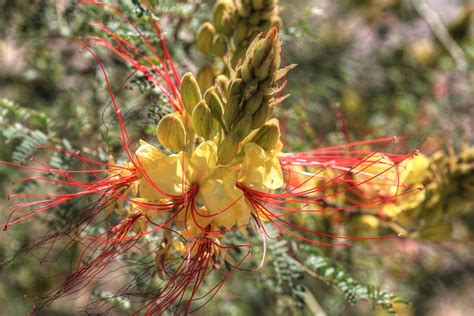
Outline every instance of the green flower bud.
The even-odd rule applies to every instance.
[[[246,21],[247,20],[240,20],[236,27],[235,34],[236,44],[237,42],[237,44],[243,41],[247,38],[249,29],[248,25]]]
[[[245,99],[246,100],[250,99],[256,92],[258,89],[259,84],[257,79],[252,79],[244,88],[244,90],[243,95]]]
[[[252,114],[256,112],[261,105],[262,104],[263,96],[263,91],[261,90],[259,90],[245,103],[244,110],[246,114]]]
[[[268,20],[273,16],[275,15],[275,8],[273,7],[269,7],[265,10],[261,11],[261,19],[264,20]]]
[[[215,32],[214,28],[212,24],[208,22],[202,24],[198,31],[196,45],[199,50],[205,54],[209,54],[211,51],[213,40],[213,39]]]
[[[229,97],[236,96],[242,96],[242,92],[243,84],[242,79],[234,79],[230,84],[229,93]]]
[[[216,85],[218,88],[219,92],[223,95],[227,95],[229,86],[229,78],[226,76],[221,74],[215,79]]]
[[[223,57],[226,54],[227,50],[227,44],[225,38],[221,35],[218,34],[214,36],[212,46],[212,50],[215,55],[219,57]]]
[[[224,121],[228,127],[231,127],[234,123],[238,116],[238,115],[241,111],[240,106],[242,99],[240,95],[230,96],[225,106],[224,117]]]
[[[218,160],[220,164],[225,165],[231,162],[234,158],[237,152],[240,141],[239,136],[238,138],[235,134],[231,133],[231,134],[226,135],[223,141],[219,144],[218,149],[217,156],[218,154]]]
[[[258,110],[254,113],[252,117],[253,119],[252,128],[255,129],[259,128],[265,124],[271,115],[273,111],[273,107],[270,106],[268,102],[263,102],[263,103]]]
[[[251,8],[247,5],[243,4],[242,1],[238,1],[240,2],[237,2],[236,7],[240,16],[244,17],[244,18],[249,16],[251,13]]]
[[[261,65],[254,70],[254,74],[256,78],[260,81],[262,81],[266,79],[269,75],[270,66],[271,66],[274,60],[272,59],[274,58],[267,58]]]
[[[271,48],[279,46],[278,39],[278,34],[276,28],[272,28],[267,34],[264,39],[258,41],[255,46],[253,53],[252,60],[252,67],[255,68],[259,67],[263,61],[267,58],[271,52]]]
[[[185,144],[186,136],[186,132],[183,123],[176,113],[165,115],[160,121],[157,127],[156,132],[158,140],[161,144],[169,149],[176,151],[181,151]]]
[[[265,150],[270,151],[274,149],[280,137],[280,131],[279,124],[277,119],[272,119],[259,129],[255,135],[250,141],[257,144]]]
[[[209,98],[209,102],[208,104],[211,111],[213,117],[219,121],[222,119],[223,114],[224,110],[223,109],[223,105],[219,97],[214,88],[214,90],[209,93],[210,94]]]
[[[193,111],[192,116],[192,122],[193,128],[196,134],[204,138],[208,140],[212,132],[214,122],[212,116],[211,112],[208,106],[204,100],[201,100],[196,106]]]
[[[264,1],[262,0],[252,0],[252,5],[255,10],[260,10],[264,8]]]
[[[251,130],[253,121],[252,115],[248,114],[247,114],[240,120],[239,120],[235,126],[234,131],[235,135],[241,140],[245,138]]]
[[[190,116],[192,113],[194,108],[197,104],[202,98],[200,89],[197,82],[192,73],[188,72],[182,77],[181,84],[180,93],[182,101],[186,111]]]
[[[229,28],[232,32],[232,22],[230,19],[231,14],[233,10],[233,3],[230,1],[218,1],[215,5],[213,9],[213,22],[217,33],[229,35]]]
[[[246,61],[245,60],[239,69],[240,71],[240,76],[245,83],[249,82],[252,78],[252,69],[250,65],[250,62]]]
[[[199,86],[201,90],[205,91],[206,90],[213,85],[214,77],[214,73],[211,65],[204,65],[199,71],[196,78]]]

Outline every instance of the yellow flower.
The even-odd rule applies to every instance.
[[[217,166],[217,145],[212,141],[205,141],[198,146],[194,151],[191,156],[189,163],[189,167],[187,171],[188,181],[191,183],[200,184],[214,171]]]
[[[146,171],[146,176],[142,176],[139,181],[139,193],[140,197],[151,201],[155,201],[165,197],[163,193],[177,196],[183,194],[183,169],[185,166],[185,161],[183,153],[169,155],[167,156],[162,153],[158,149],[151,145],[143,142],[136,152],[136,157],[145,173]]]
[[[141,168],[145,170],[149,168],[150,164],[158,159],[165,157],[166,155],[160,151],[160,150],[153,146],[142,140],[140,140],[140,146],[137,150],[135,154],[136,160],[137,165]]]
[[[400,178],[401,183],[406,184],[419,184],[423,183],[426,178],[428,174],[428,170],[430,162],[428,158],[420,153],[412,158],[407,160],[401,164],[400,168],[402,171]]]
[[[396,195],[399,185],[399,173],[393,161],[389,158],[381,154],[377,153],[369,157],[354,169],[354,179],[357,180],[358,188],[370,197],[374,197],[378,196],[389,197]]]
[[[248,187],[261,192],[269,192],[281,188],[284,183],[282,170],[278,159],[274,153],[267,154],[262,148],[254,143],[248,143],[244,149],[244,157],[238,180],[241,183]]]
[[[211,176],[209,177],[201,184],[198,196],[198,200],[202,202],[208,209],[209,215],[214,215],[211,217],[213,226],[218,227],[223,227],[228,230],[235,225],[239,227],[247,224],[250,216],[250,206],[246,200],[242,191],[236,186],[237,180],[237,176],[238,166],[222,166],[215,169]]]

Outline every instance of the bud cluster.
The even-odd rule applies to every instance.
[[[198,31],[197,38],[197,47],[210,61],[214,56],[218,61],[222,59],[227,52],[231,52],[231,56],[232,65],[235,66],[239,60],[244,58],[248,47],[253,40],[259,33],[268,31],[273,27],[279,28],[281,24],[281,20],[279,16],[280,9],[278,5],[278,0],[218,0],[214,6],[213,11],[213,21],[202,24]],[[213,65],[209,62],[203,66],[197,76],[201,88],[206,89],[210,87],[215,76],[220,72],[213,69],[219,68],[219,65]]]
[[[229,164],[239,153],[244,145],[250,142],[257,144],[266,151],[272,151],[277,145],[280,135],[278,120],[270,119],[275,106],[288,96],[276,97],[283,87],[282,80],[286,73],[291,69],[293,65],[280,69],[280,63],[281,45],[278,34],[277,29],[273,28],[264,36],[260,33],[251,44],[248,49],[244,59],[235,69],[231,69],[230,78],[224,75],[219,75],[216,79],[213,86],[203,92],[194,76],[190,73],[185,74],[182,78],[180,93],[185,113],[180,114],[176,113],[166,115],[159,124],[157,130],[158,138],[162,145],[173,151],[181,151],[187,140],[190,144],[194,144],[194,134],[202,140],[211,140],[216,143],[219,163],[223,165]]]

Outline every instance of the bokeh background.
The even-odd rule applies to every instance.
[[[474,144],[474,84],[473,80],[474,40],[474,4],[468,0],[366,0],[362,1],[298,0],[280,0],[284,60],[298,65],[288,76],[287,92],[292,95],[277,112],[285,124],[284,145],[295,150],[386,136],[405,136],[404,150],[418,149],[429,157],[438,151],[455,154]],[[96,32],[87,22],[104,16],[66,0],[0,0],[0,160],[24,163],[35,153],[34,145],[46,144],[92,155],[106,161],[109,154],[120,151],[117,127],[114,122],[108,93],[99,69],[90,55],[80,48],[78,37]],[[451,219],[453,231],[439,242],[409,239],[361,242],[348,249],[321,249],[322,256],[359,281],[395,295],[406,303],[397,303],[396,310],[402,315],[474,315],[474,214],[471,206]],[[386,315],[386,310],[363,297],[353,305],[338,285],[332,286],[321,277],[287,262],[278,262],[280,245],[271,245],[275,251],[264,269],[254,273],[242,273],[228,281],[217,298],[200,313],[206,315]],[[58,259],[54,259],[60,250],[46,248],[36,243],[38,236],[60,224],[48,218],[41,221],[31,220],[0,233],[0,315],[24,315],[30,311],[36,298],[52,290],[73,267],[81,250],[72,246]],[[202,22],[211,18],[212,1],[153,1],[159,7],[172,55],[181,69],[196,71],[203,59],[194,47],[195,31]],[[152,135],[163,99],[152,92],[145,80],[137,78],[120,86],[131,72],[120,60],[102,54],[114,87],[122,87],[116,91],[129,130],[136,138]],[[38,190],[36,184],[12,185],[13,180],[23,177],[18,170],[0,165],[1,222],[5,221],[11,202],[7,200],[8,193]],[[104,294],[94,290],[98,284],[91,284],[89,293],[57,302],[43,315],[76,315],[87,302]],[[139,1],[118,1],[129,15],[140,18]],[[49,157],[54,167],[69,167],[72,163],[68,157],[57,154]],[[125,315],[129,313],[126,304],[119,306],[112,314]],[[293,276],[280,273],[285,268],[295,270]]]

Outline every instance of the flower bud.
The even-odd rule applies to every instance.
[[[213,85],[214,75],[214,73],[211,65],[204,65],[199,71],[197,75],[197,82],[201,90],[205,91],[206,90]]]
[[[270,70],[270,66],[271,66],[274,60],[275,59],[268,57],[270,58],[265,59],[261,65],[254,70],[254,74],[256,78],[260,81],[262,81],[269,77]]]
[[[222,95],[227,95],[229,86],[229,78],[227,78],[227,76],[220,74],[215,80],[217,86],[219,91]]]
[[[268,104],[270,103],[266,102],[263,102],[263,103],[258,110],[254,113],[252,117],[253,119],[252,128],[254,129],[259,128],[265,124],[271,115],[273,111],[273,107]]]
[[[216,32],[221,34],[231,35],[232,31],[232,22],[230,18],[230,14],[233,10],[233,4],[231,1],[227,1],[218,1],[215,5],[213,9],[213,23],[215,27]],[[230,34],[229,33],[230,30]]]
[[[214,89],[209,92],[209,99],[208,104],[211,111],[212,116],[219,121],[220,120],[222,119],[223,114],[224,110],[223,109],[223,105],[220,99],[215,90],[216,89]]]
[[[218,160],[220,164],[225,165],[231,162],[235,156],[237,152],[240,141],[239,136],[238,138],[235,134],[231,133],[231,134],[226,135],[223,141],[219,144],[218,149],[217,156],[218,154]]]
[[[158,140],[161,144],[169,149],[176,151],[181,151],[185,144],[186,136],[186,132],[183,124],[181,120],[176,113],[165,115],[160,121],[157,127],[156,131]]]
[[[280,131],[279,124],[277,119],[272,119],[263,126],[262,126],[251,140],[251,142],[255,143],[261,147],[266,151],[270,151],[274,149],[280,137]]]
[[[244,87],[243,96],[246,99],[244,100],[248,100],[257,92],[259,85],[258,87],[258,83],[259,83],[257,79],[253,79]]]
[[[262,90],[258,90],[245,104],[244,109],[245,113],[250,114],[254,114],[258,109],[261,105],[263,100],[263,92]]]
[[[236,43],[240,43],[246,39],[248,35],[249,28],[247,23],[246,20],[240,20],[236,27],[234,39],[235,37]]]
[[[212,51],[215,55],[219,57],[223,57],[226,54],[227,50],[227,44],[225,39],[224,36],[218,34],[214,36],[212,46]]]
[[[181,84],[180,92],[182,101],[186,111],[190,116],[192,113],[194,108],[197,104],[202,98],[200,89],[196,80],[192,74],[189,72],[182,77]]]
[[[249,61],[245,60],[239,69],[240,71],[240,76],[245,83],[249,82],[252,78],[252,68]]]
[[[269,7],[267,8],[261,12],[261,19],[264,20],[268,20],[273,16],[275,15],[275,8],[273,7]],[[276,16],[278,16],[277,14]]]
[[[248,114],[246,114],[243,118],[239,120],[235,126],[234,131],[235,135],[241,140],[246,137],[252,128],[253,118],[252,120],[252,115]]]
[[[225,106],[224,117],[224,122],[225,122],[227,126],[231,127],[234,123],[237,118],[240,111],[241,111],[240,106],[242,100],[241,96],[237,95],[233,96],[231,96],[228,100]]]
[[[215,32],[214,28],[212,24],[208,22],[202,24],[198,31],[196,45],[199,50],[205,54],[209,54],[211,50],[213,41],[213,39]]]
[[[255,68],[259,67],[262,62],[267,58],[271,52],[271,48],[278,46],[278,34],[276,28],[272,28],[267,34],[264,39],[259,40],[256,44],[253,52],[252,61],[252,67]]]
[[[252,8],[253,6],[254,10],[259,10],[263,9],[264,5],[264,1],[262,0],[253,0],[251,1],[252,5]]]
[[[249,16],[251,14],[251,10],[250,6],[243,4],[242,1],[238,1],[236,4],[236,7],[240,16],[244,17],[244,18]]]
[[[243,83],[241,79],[234,79],[230,84],[227,101],[225,105],[224,121],[229,127],[233,124],[237,117],[240,111],[241,104],[243,99],[242,94]]]
[[[213,120],[210,109],[204,100],[201,100],[196,106],[193,111],[192,116],[192,122],[193,128],[196,134],[208,140],[212,132],[213,126]]]

